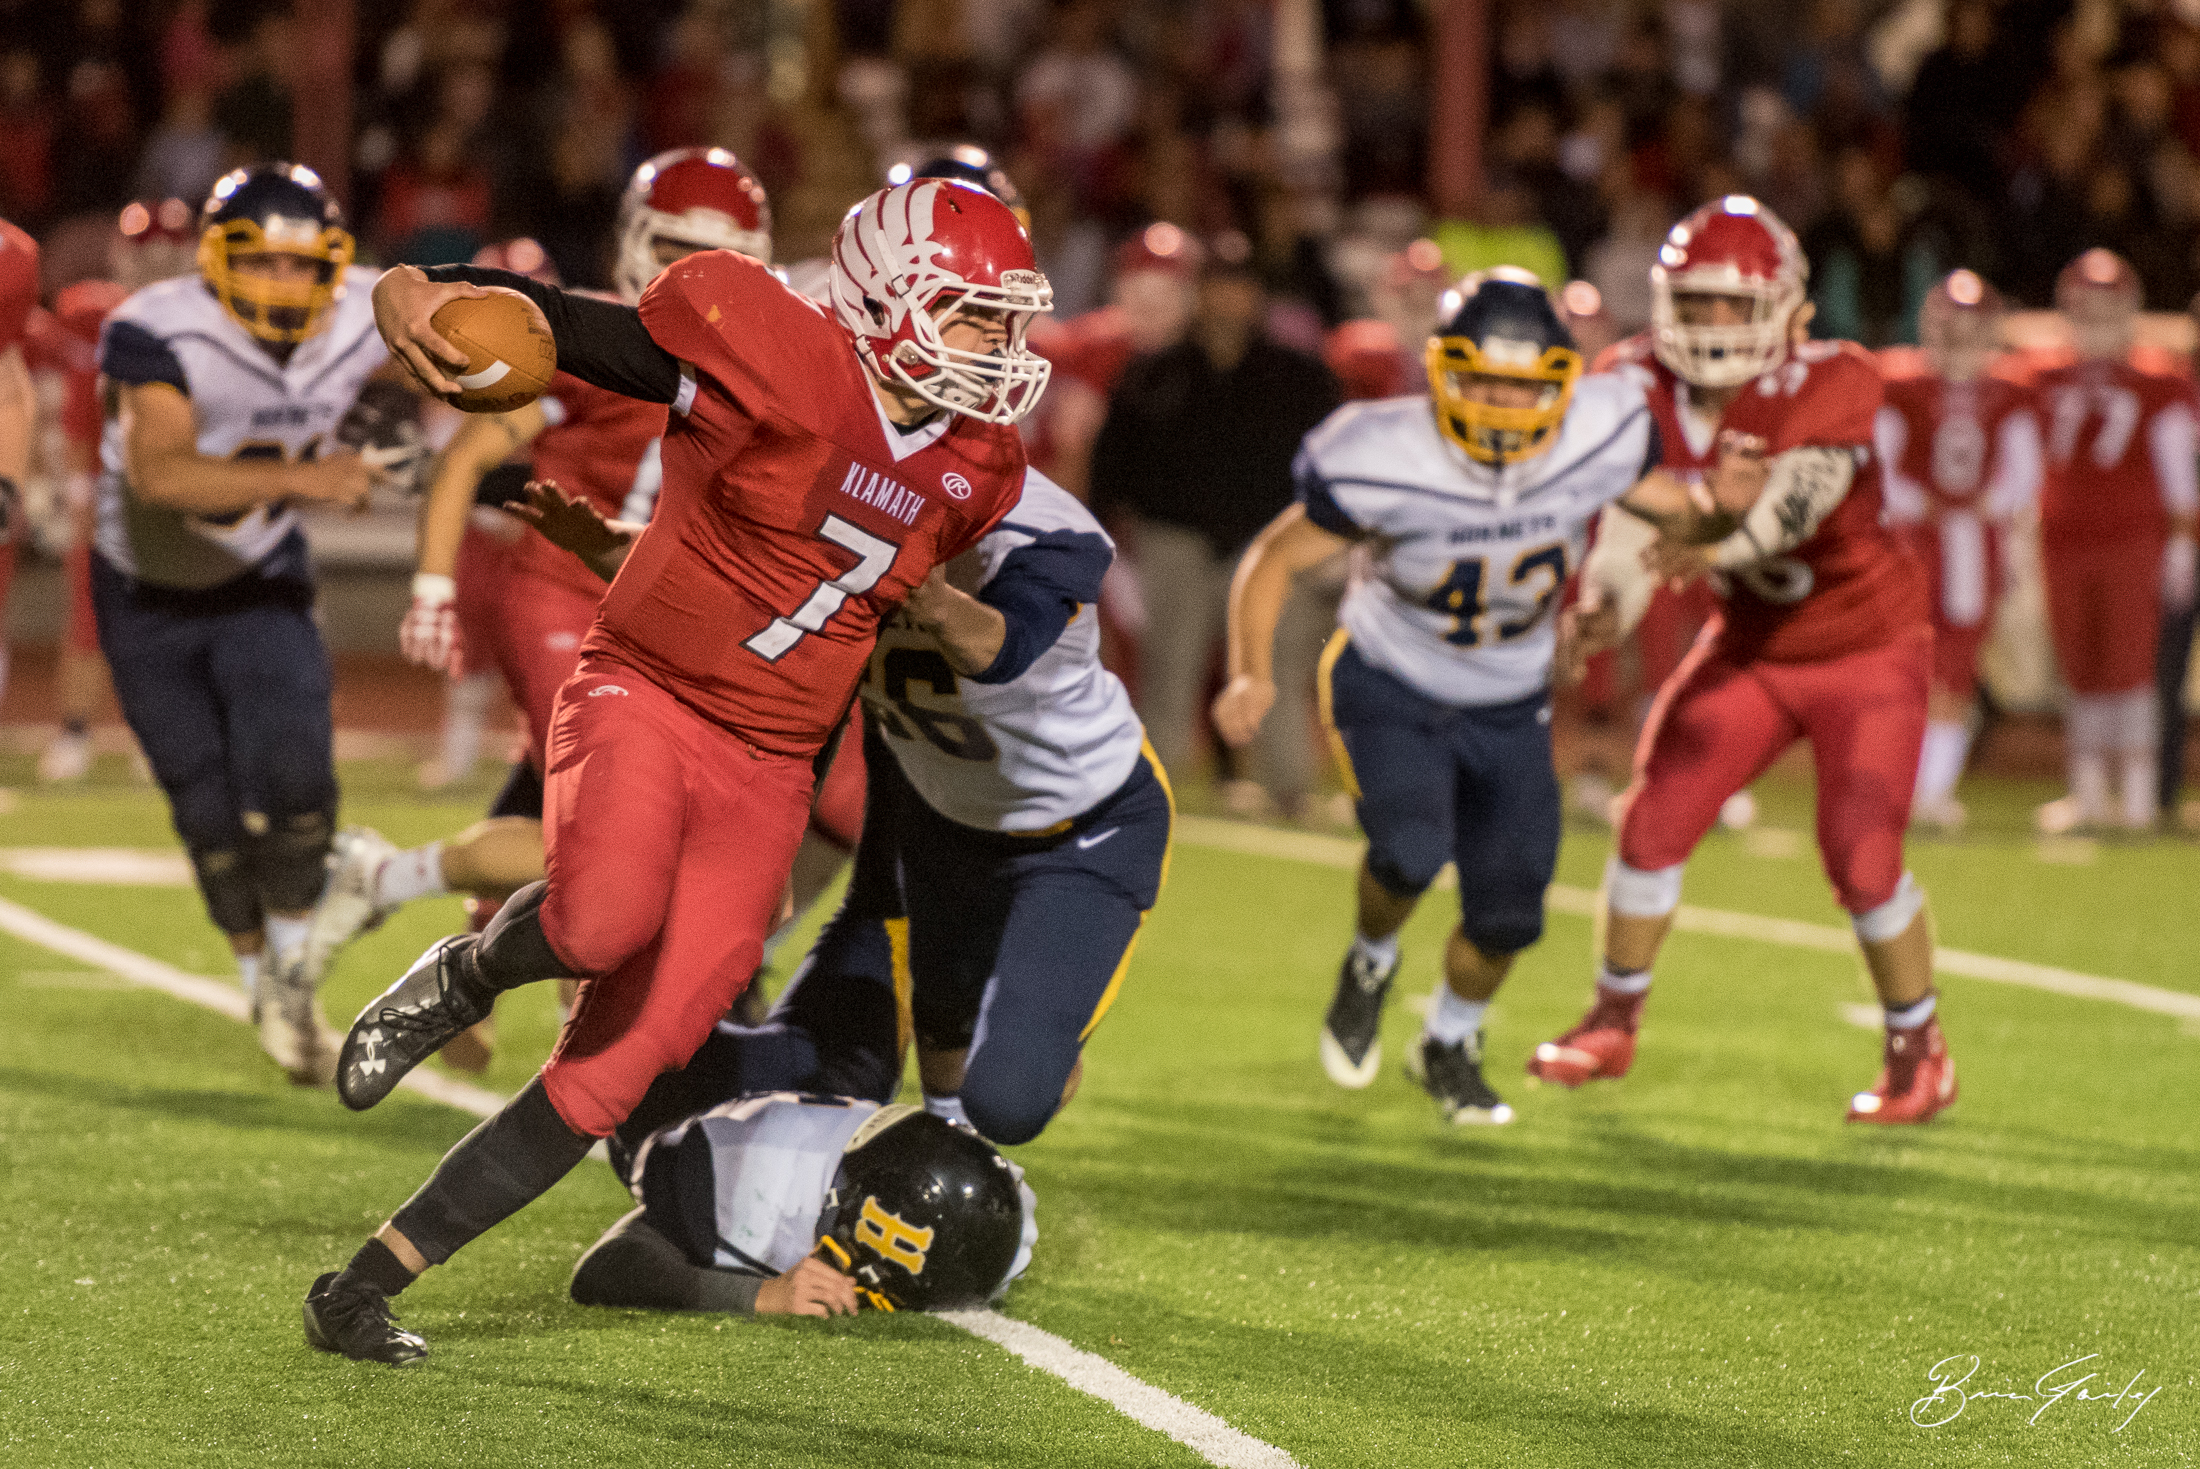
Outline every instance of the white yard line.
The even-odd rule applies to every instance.
[[[1220,1469],[1299,1469],[1298,1461],[1284,1451],[1233,1428],[1223,1420],[1148,1383],[1050,1333],[989,1310],[935,1313],[941,1319],[1000,1346],[1028,1364],[1104,1401],[1140,1425],[1174,1438]],[[0,898],[0,931],[240,1022],[248,1021],[248,1005],[242,992],[229,983],[184,972],[151,957],[62,924],[20,905]],[[399,1084],[459,1110],[485,1118],[500,1110],[507,1098],[424,1069],[416,1069]]]
[[[190,887],[194,881],[188,859],[180,850],[111,848],[26,847],[0,849],[0,872],[34,880],[67,883],[169,887]]]
[[[2200,1021],[2200,996],[2046,965],[1941,947],[1935,954],[1935,969],[1949,975],[2035,989],[2069,997],[2098,1000],[2191,1021]],[[1185,844],[1349,870],[1359,867],[1365,845],[1357,840],[1262,827],[1242,822],[1188,816],[1177,819],[1175,839]],[[1854,954],[1857,944],[1849,928],[1685,905],[1675,915],[1675,928],[1685,931],[1831,953]],[[1557,883],[1547,893],[1550,909],[1575,916],[1594,917],[1597,904],[1596,891]],[[1439,884],[1449,887],[1453,875],[1447,866]]]

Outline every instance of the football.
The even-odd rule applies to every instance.
[[[524,295],[507,289],[495,289],[486,297],[450,300],[436,311],[430,321],[436,332],[466,356],[466,366],[454,375],[463,391],[449,400],[461,410],[473,413],[509,412],[531,403],[546,390],[558,366],[555,340],[540,309]]]

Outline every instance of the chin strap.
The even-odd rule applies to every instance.
[[[853,1275],[853,1258],[843,1246],[829,1235],[820,1237],[812,1255],[824,1259],[843,1274]],[[858,1283],[854,1288],[861,1304],[873,1310],[892,1314],[898,1309],[891,1300],[882,1293]]]

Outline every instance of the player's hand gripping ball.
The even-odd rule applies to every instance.
[[[449,300],[432,315],[431,326],[451,345],[466,354],[465,367],[451,374],[463,390],[450,400],[458,409],[473,413],[504,413],[529,405],[546,390],[558,366],[555,341],[542,311],[527,297],[515,291],[493,288],[488,296]]]

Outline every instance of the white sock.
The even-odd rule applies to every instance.
[[[1971,737],[1968,725],[1953,721],[1935,721],[1928,724],[1921,748],[1915,803],[1920,807],[1941,801],[1951,795],[1960,778]]]
[[[1937,992],[1929,992],[1921,999],[1903,1008],[1885,1007],[1885,1025],[1890,1030],[1907,1030],[1922,1026],[1935,1013],[1937,1006]]]
[[[2122,821],[2128,827],[2137,828],[2151,825],[2156,815],[2157,782],[2158,776],[2156,753],[2153,749],[2128,750],[2121,756],[2122,776]]]
[[[2106,814],[2109,790],[2106,757],[2098,751],[2073,752],[2069,760],[2069,774],[2071,795],[2083,816],[2089,820],[2097,820]]]
[[[1633,971],[1616,970],[1608,963],[1600,963],[1596,984],[1599,990],[1621,995],[1642,995],[1651,987],[1652,971],[1648,969]]]
[[[239,954],[236,958],[241,986],[248,999],[255,996],[260,977],[261,965],[261,956],[257,954]]]
[[[933,1115],[968,1126],[969,1120],[958,1095],[937,1096],[926,1092],[923,1097],[924,1110]]]
[[[1372,939],[1363,934],[1356,934],[1353,945],[1353,953],[1371,966],[1379,973],[1387,973],[1396,966],[1399,958],[1399,944],[1397,934],[1382,939]]]
[[[1444,1045],[1456,1044],[1472,1036],[1481,1026],[1488,1007],[1488,1001],[1470,1001],[1462,998],[1446,983],[1439,987],[1426,1019],[1424,1033]]]
[[[487,671],[470,674],[447,687],[440,757],[445,772],[453,781],[465,778],[476,762],[483,740],[487,710],[499,680],[495,674]]]
[[[420,847],[398,851],[384,860],[376,871],[371,886],[371,899],[377,908],[393,908],[416,898],[444,893],[446,889],[440,866],[443,844],[437,840]]]
[[[312,924],[309,917],[283,917],[271,914],[265,917],[263,924],[267,955],[274,963],[281,964],[296,957],[304,948]]]

